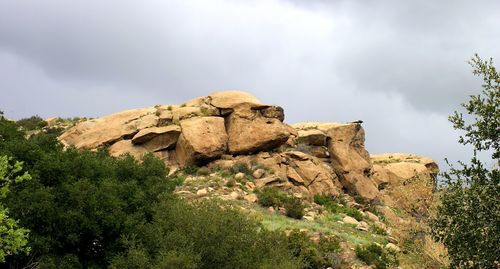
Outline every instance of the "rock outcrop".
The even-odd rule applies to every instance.
[[[259,99],[249,93],[238,91],[223,91],[190,100],[180,105],[158,105],[154,107],[130,110],[81,122],[66,131],[59,138],[65,145],[85,149],[95,149],[109,146],[109,152],[116,157],[128,153],[138,159],[149,151],[161,159],[171,168],[179,166],[200,165],[230,167],[240,163],[255,167],[255,186],[274,186],[310,197],[316,194],[338,195],[343,191],[369,199],[375,199],[386,185],[412,177],[416,173],[437,170],[437,166],[432,160],[411,155],[374,155],[370,156],[364,145],[365,133],[360,123],[301,123],[290,125],[284,123],[285,115],[281,107],[262,103]],[[393,162],[396,158],[403,162]]]

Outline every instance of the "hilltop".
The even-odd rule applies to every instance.
[[[434,243],[427,234],[426,222],[433,202],[435,178],[439,170],[437,165],[432,159],[411,154],[391,153],[371,156],[364,146],[365,132],[361,122],[342,123],[330,122],[285,123],[285,112],[280,106],[265,104],[251,94],[240,91],[223,91],[186,101],[182,104],[168,104],[129,110],[94,119],[80,120],[57,138],[65,145],[88,150],[107,149],[111,155],[118,157],[128,154],[140,160],[144,154],[151,153],[162,160],[172,175],[181,175],[186,179],[174,192],[188,200],[221,199],[237,205],[260,220],[269,228],[285,230],[299,229],[305,232],[314,240],[326,234],[342,238],[343,257],[352,267],[363,266],[353,253],[355,245],[375,243],[399,254],[403,268],[421,268],[423,263],[431,267],[436,266],[443,262],[439,256],[443,251],[441,246]],[[289,214],[294,208],[275,201],[270,203],[268,197],[293,197],[299,201],[300,214]],[[58,126],[58,121],[51,120],[48,127]]]

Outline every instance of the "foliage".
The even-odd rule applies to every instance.
[[[451,167],[450,171],[443,174],[446,180],[446,186],[442,191],[441,202],[431,224],[434,238],[441,241],[448,248],[451,268],[496,268],[500,263],[498,253],[498,247],[500,243],[500,173],[499,169],[500,161],[499,135],[500,131],[500,73],[496,71],[492,60],[486,61],[475,55],[470,62],[473,69],[473,74],[483,78],[482,93],[471,97],[467,103],[461,104],[470,116],[466,117],[457,111],[449,119],[453,124],[454,128],[464,131],[464,135],[460,136],[459,142],[465,145],[469,144],[474,147],[474,153],[470,164],[460,163],[460,168]],[[491,152],[494,164],[489,168],[482,163],[476,156],[477,151],[485,151]]]
[[[265,207],[284,207],[286,211],[286,215],[291,218],[300,219],[304,216],[304,206],[301,199],[289,195],[284,192],[272,187],[266,187],[256,192],[259,204]]]
[[[200,167],[196,173],[197,175],[201,176],[205,176],[209,175],[211,171],[210,170],[209,168],[205,167],[201,167],[201,169]]]
[[[251,175],[252,173],[251,169],[244,163],[235,163],[231,168],[231,172],[234,174],[240,173],[240,172],[245,174],[246,175]]]
[[[357,257],[366,263],[370,265],[375,265],[375,269],[383,269],[388,268],[399,265],[399,261],[398,261],[396,253],[392,251],[385,249],[378,245],[374,243],[364,246],[356,246],[355,251]]]
[[[339,258],[335,255],[341,251],[339,240],[335,237],[324,237],[322,236],[317,244],[311,241],[307,234],[296,229],[293,229],[288,236],[288,248],[292,250],[294,256],[304,262],[304,268],[324,268],[334,266]]]
[[[284,207],[286,211],[286,215],[289,217],[296,219],[301,219],[304,215],[304,206],[299,198],[295,197],[292,196],[287,198],[284,203]]]
[[[29,230],[19,227],[17,221],[8,216],[8,209],[4,207],[3,203],[0,203],[0,263],[5,261],[6,256],[23,252],[28,253],[30,249],[26,246]],[[12,164],[12,158],[5,156],[0,156],[0,198],[3,199],[8,195],[10,185],[14,183],[20,183],[31,179],[30,175],[27,172],[21,173],[22,169],[22,163],[17,161]]]
[[[287,198],[287,194],[275,188],[269,187],[264,187],[263,189],[259,190],[256,192],[258,200],[258,202],[261,206],[268,207],[272,206],[275,207],[283,206],[284,203]]]
[[[24,118],[17,121],[17,125],[25,130],[33,130],[40,129],[46,126],[47,126],[47,122],[37,115],[35,115],[28,118]]]
[[[181,170],[187,175],[196,175],[198,171],[200,168],[199,166],[195,165],[190,165],[185,167]]]
[[[363,215],[362,214],[358,209],[354,208],[346,207],[337,202],[342,200],[343,199],[332,196],[326,195],[315,195],[314,198],[314,202],[327,208],[327,210],[333,213],[343,213],[354,218],[359,221],[363,219]]]
[[[220,202],[207,201],[192,205],[176,200],[160,202],[155,208],[152,222],[146,225],[133,237],[123,239],[128,246],[127,250],[112,260],[111,268],[266,268],[275,268],[269,265],[285,264],[280,268],[301,268],[301,260],[294,257],[288,245],[287,237],[281,233],[272,233],[262,228],[260,224],[249,216]]]

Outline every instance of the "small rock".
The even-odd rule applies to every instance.
[[[358,225],[360,224],[357,220],[352,217],[348,216],[346,216],[343,218],[343,222],[347,224]]]
[[[362,221],[360,222],[359,223],[356,228],[359,230],[366,231],[370,230],[369,229],[369,225],[366,222]]]
[[[254,203],[258,200],[257,195],[252,193],[253,194],[246,195],[244,198],[245,200],[249,202]]]
[[[266,210],[270,213],[275,213],[275,209],[272,207],[270,207]]]
[[[389,242],[394,244],[398,244],[398,240],[394,237],[392,236],[388,236],[388,240]]]
[[[392,243],[389,243],[385,245],[385,248],[393,251],[398,253],[401,252],[401,249],[396,245]]]
[[[240,172],[238,173],[234,176],[235,179],[240,180],[245,178],[246,176],[244,173]]]
[[[245,183],[245,185],[249,191],[253,191],[255,187],[255,184],[253,182],[249,181]]]
[[[196,194],[200,197],[205,196],[208,194],[208,190],[205,188],[198,190]]]
[[[258,169],[254,171],[252,175],[253,175],[254,178],[258,179],[263,177],[265,173],[265,170],[263,169]]]
[[[366,210],[365,214],[368,218],[369,219],[375,222],[378,222],[379,221],[379,217],[371,212],[367,211]]]
[[[237,200],[240,196],[238,192],[234,191],[230,193],[230,196],[232,200]]]
[[[285,215],[286,213],[286,209],[283,207],[279,207],[278,210],[281,214]]]

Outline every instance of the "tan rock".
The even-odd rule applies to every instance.
[[[428,178],[435,178],[439,170],[438,166],[432,159],[412,154],[393,153],[373,155],[370,156],[374,164],[374,173],[373,178],[379,185],[384,184],[395,184],[422,175]]]
[[[378,222],[379,221],[379,217],[371,212],[367,211],[365,212],[364,212],[367,218],[375,222]]]
[[[280,182],[280,178],[276,176],[272,175],[274,176],[271,176],[255,180],[255,184],[257,188],[261,188],[265,186],[270,185],[270,184]]]
[[[370,178],[372,166],[369,154],[364,147],[365,135],[364,131],[360,124],[353,123],[338,125],[331,128],[326,132],[330,142],[328,146],[330,153],[330,158],[334,169],[339,177],[342,184],[349,191],[367,199],[374,199],[378,194],[378,189],[374,181]]]
[[[225,131],[224,119],[220,117],[197,117],[184,120],[180,123],[182,132],[177,142],[176,149],[176,156],[180,166],[182,167],[196,163],[202,163],[219,157],[224,154],[227,148],[227,135]]]
[[[199,189],[196,194],[198,197],[202,197],[208,195],[208,190],[205,188],[201,189]]]
[[[396,245],[392,243],[387,243],[385,246],[385,248],[393,251],[397,253],[401,252],[401,249]]]
[[[296,184],[303,185],[308,189],[311,195],[322,194],[338,195],[340,192],[341,185],[333,171],[325,164],[315,157],[297,151],[287,152],[282,154],[287,157],[288,168],[287,173],[288,178]]]
[[[264,169],[258,169],[256,170],[252,173],[252,175],[253,177],[258,179],[263,177],[265,174],[266,173]]]
[[[253,203],[257,202],[258,199],[256,194],[252,193],[253,194],[249,194],[245,196],[244,197],[245,200],[251,203]]]
[[[140,160],[143,156],[145,154],[149,152],[147,149],[141,146],[137,145],[133,145],[130,140],[121,140],[109,147],[109,151],[110,155],[117,157],[124,154],[129,154],[135,158],[135,159]]]
[[[356,226],[360,224],[355,218],[349,216],[345,216],[342,221],[347,224],[356,225]]]
[[[63,144],[75,146],[76,148],[91,149],[95,149],[104,145],[110,145],[120,140],[133,137],[139,130],[157,125],[158,118],[155,114],[156,110],[155,108],[145,108],[143,109],[134,109],[121,112],[95,119],[84,121],[71,128],[62,134],[59,139]]]
[[[245,178],[246,176],[244,173],[240,172],[236,174],[235,173],[234,178],[237,180],[241,180]]]
[[[208,96],[209,100],[209,103],[215,107],[220,108],[226,109],[233,108],[238,105],[245,103],[258,106],[262,104],[256,97],[246,92],[240,91],[233,90],[229,91],[225,91],[217,92],[213,93]]]
[[[180,134],[181,130],[180,126],[174,125],[162,127],[153,127],[144,129],[138,132],[132,139],[132,144],[140,144],[144,147],[151,151],[157,151],[166,149],[170,149],[174,147]]]
[[[303,143],[308,145],[321,146],[326,146],[326,140],[327,136],[324,132],[317,129],[308,129],[306,130],[299,130],[298,133],[299,139],[299,143]]]
[[[260,115],[258,111],[249,109],[248,107],[240,107],[241,108],[230,114],[227,119],[227,130],[229,137],[228,147],[231,154],[246,154],[269,150],[278,147],[283,144],[286,143],[290,135],[287,126],[278,119],[272,118],[266,118]]]
[[[178,122],[182,120],[194,117],[201,116],[213,116],[217,115],[217,110],[216,112],[214,108],[202,107],[193,107],[188,106],[184,107],[180,107],[176,109],[173,110],[172,113],[173,122]]]

